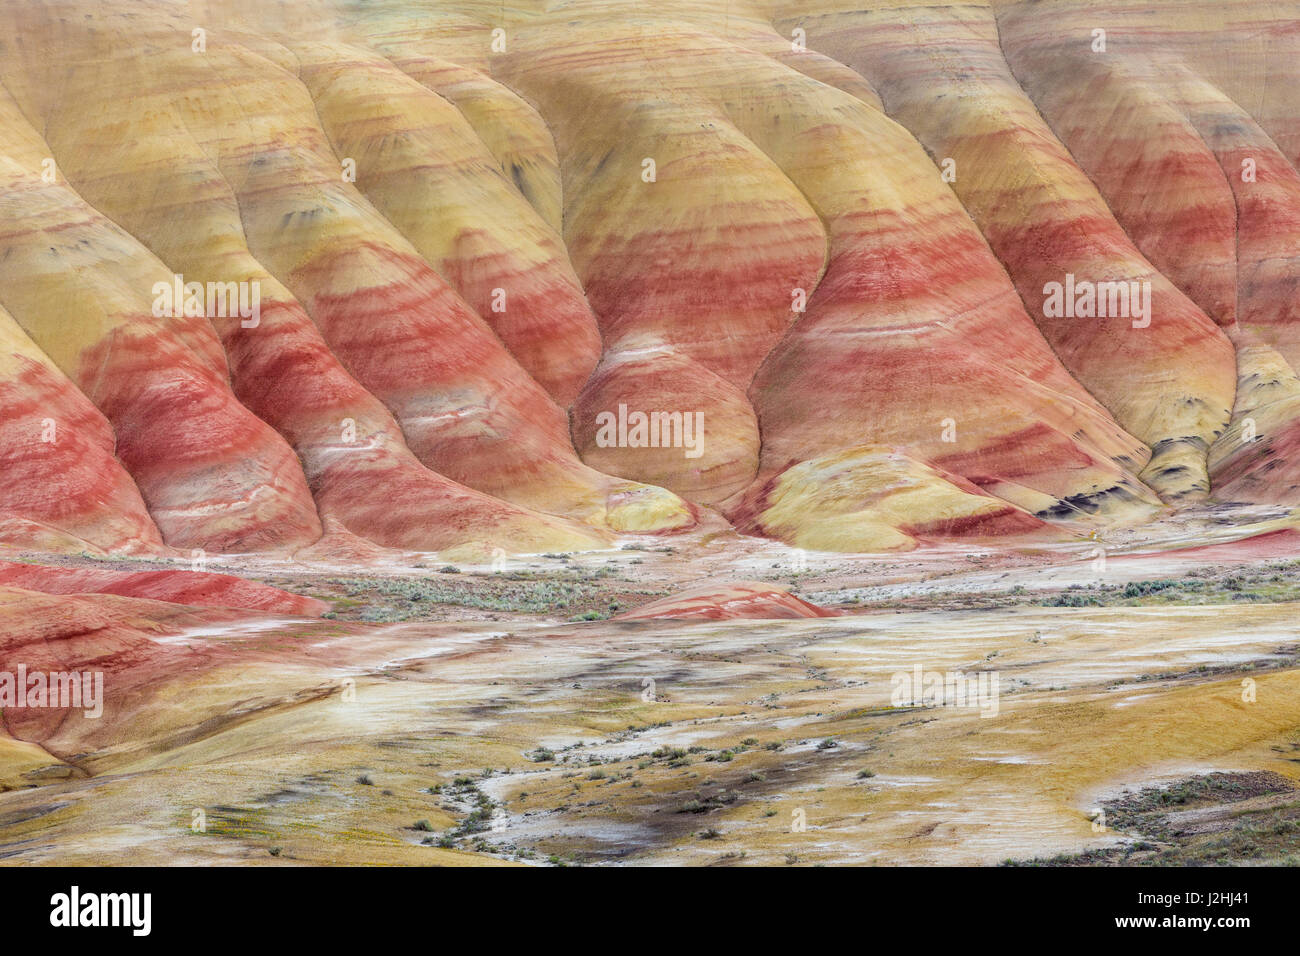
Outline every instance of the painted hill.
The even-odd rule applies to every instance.
[[[716,524],[818,550],[892,550],[952,539],[1038,539],[1137,523],[1207,501],[1300,505],[1300,86],[1300,2],[985,0],[924,4],[895,0],[478,2],[10,0],[0,17],[0,545],[51,552],[298,552],[317,547],[534,552],[606,548],[622,535],[679,533]]]
[[[329,608],[325,602],[296,595],[268,585],[225,574],[178,570],[166,570],[133,572],[94,568],[65,568],[0,561],[0,587],[15,588],[52,594],[108,594],[185,605],[253,610],[286,615],[319,616]]]
[[[618,615],[616,620],[651,620],[666,619],[689,620],[724,620],[753,619],[762,620],[833,617],[839,613],[816,606],[792,594],[788,589],[767,583],[742,581],[724,585],[706,586],[687,590],[674,596],[650,602],[634,610]]]

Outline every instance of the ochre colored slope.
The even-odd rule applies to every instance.
[[[433,550],[477,540],[516,551],[597,547],[607,536],[527,512],[531,506],[620,531],[659,530],[691,524],[690,510],[661,490],[610,479],[582,466],[569,446],[565,419],[469,309],[340,176],[304,88],[251,51],[236,46],[198,58],[185,48],[157,62],[126,60],[119,82],[150,90],[164,74],[173,85],[188,77],[197,85],[215,72],[238,78],[224,102],[177,101],[170,86],[147,111],[155,135],[120,145],[120,165],[108,169],[84,146],[106,134],[107,101],[103,76],[48,108],[60,155],[70,156],[69,171],[103,207],[122,217],[190,280],[258,282],[266,301],[261,325],[254,329],[214,317],[231,357],[235,386],[246,403],[290,440],[300,455],[326,520],[385,545]],[[232,133],[211,114],[223,105],[247,119],[259,98],[292,118],[294,101],[305,127],[272,157],[257,150],[257,130],[237,122]],[[287,279],[325,335],[322,339],[292,295],[261,263]],[[336,364],[331,347],[372,394]],[[396,411],[402,432],[374,396]],[[258,68],[270,70],[270,77],[257,84]],[[157,188],[137,190],[141,178]],[[406,450],[406,440],[428,468]]]
[[[1297,492],[1296,434],[1300,434],[1294,367],[1300,356],[1297,292],[1300,273],[1300,176],[1254,114],[1276,81],[1263,82],[1257,44],[1240,44],[1243,32],[1269,35],[1269,47],[1300,53],[1300,40],[1253,4],[1228,8],[1192,3],[1176,21],[1154,22],[1149,11],[1126,9],[1110,22],[1107,48],[1076,42],[1081,34],[1090,36],[1091,13],[1083,4],[1061,3],[1050,8],[1050,23],[1030,9],[1008,8],[1001,17],[1003,48],[1019,80],[1151,262],[1225,327],[1237,348],[1238,384],[1231,426],[1216,442],[1209,457],[1215,497],[1236,501],[1292,502]],[[1295,123],[1270,114],[1270,125],[1282,135]],[[1211,50],[1220,44],[1235,52],[1225,65]],[[1227,91],[1240,91],[1253,78],[1241,105]]]
[[[1048,530],[1042,521],[1003,500],[983,493],[969,482],[916,461],[900,451],[877,446],[862,446],[804,461],[746,492],[731,514],[740,531],[773,536],[802,548],[827,551],[909,550],[925,540],[956,536],[992,537]]]
[[[956,4],[912,17],[906,7],[890,5],[878,10],[798,18],[814,40],[809,44],[857,68],[881,95],[887,110],[917,136],[938,162],[952,160],[955,179],[951,185],[1015,283],[1023,303],[1066,368],[1120,423],[1154,451],[1140,477],[1167,498],[1198,497],[1210,491],[1205,462],[1208,446],[1227,424],[1235,383],[1233,348],[1210,319],[1145,259],[1113,217],[1100,194],[1047,126],[1003,59],[997,22],[987,5]],[[1150,316],[1113,315],[1084,318],[1049,314],[1047,286],[1071,276],[1088,282],[1150,282]],[[1068,72],[1059,81],[1074,82]]]
[[[114,438],[109,424],[4,311],[0,309],[0,487],[5,488],[0,504],[0,541],[47,550],[147,551],[161,548],[160,537],[131,478],[114,457]]]
[[[1064,499],[1149,512],[1151,495],[1127,473],[1144,465],[1148,453],[1070,380],[1021,308],[996,261],[915,143],[874,108],[747,50],[682,29],[629,39],[606,30],[598,37],[579,32],[564,48],[513,54],[506,75],[552,117],[571,201],[565,235],[606,333],[607,356],[575,409],[575,432],[585,456],[609,470],[651,479],[710,502],[744,491],[747,470],[761,484],[776,470],[868,438],[910,445],[923,455],[953,457],[971,477],[1035,511],[1082,513]],[[691,463],[677,451],[596,447],[598,416],[621,405],[644,410],[703,408],[708,438],[702,457]],[[753,460],[760,440],[741,399],[727,385],[746,385],[762,423],[762,463]],[[958,419],[955,442],[944,435],[947,418]],[[656,162],[653,183],[642,175],[646,158]]]
[[[171,273],[130,235],[87,204],[56,175],[51,183],[41,176],[47,151],[12,102],[0,96],[0,125],[6,136],[6,155],[0,158],[0,178],[7,228],[0,240],[0,303],[109,420],[116,434],[118,459],[127,467],[167,544],[177,547],[241,551],[307,544],[322,533],[316,511],[293,453],[267,425],[248,412],[229,391],[224,354],[211,326],[202,318],[153,316],[154,283],[171,281]]]
[[[426,468],[407,447],[401,429],[386,408],[339,364],[315,325],[292,295],[253,257],[244,240],[241,209],[225,175],[190,136],[182,116],[166,102],[151,103],[148,111],[156,136],[119,143],[113,164],[107,166],[96,152],[78,148],[78,143],[103,137],[110,114],[93,87],[78,94],[81,110],[56,112],[48,127],[59,157],[68,157],[64,171],[95,204],[127,227],[188,281],[251,282],[260,287],[261,309],[258,325],[247,328],[238,316],[210,317],[228,356],[232,386],[242,402],[294,446],[327,528],[337,526],[386,546],[433,551],[476,540],[493,547],[524,550],[591,546],[601,540],[585,531],[476,492]],[[136,189],[138,182],[149,182],[154,188]]]
[[[522,366],[563,408],[572,402],[596,363],[601,346],[595,319],[568,261],[560,238],[533,210],[513,181],[502,176],[500,165],[455,106],[403,73],[382,57],[344,46],[306,45],[295,49],[304,62],[301,74],[336,154],[356,162],[358,187],[483,319]]]

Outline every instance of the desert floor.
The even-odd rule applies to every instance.
[[[1282,862],[1300,861],[1300,575],[1287,515],[1216,509],[1113,538],[1008,552],[978,548],[868,557],[810,554],[724,534],[602,553],[516,559],[494,569],[412,556],[369,567],[229,560],[211,565],[329,601],[325,619],[161,614],[155,601],[129,606],[148,645],[118,659],[108,677],[131,683],[97,721],[73,713],[39,739],[7,719],[0,741],[0,860],[12,864],[635,864],[714,865]],[[843,617],[776,620],[615,620],[616,615],[701,582],[770,581]],[[894,694],[898,674],[931,673],[997,676],[997,697],[962,706],[913,705]],[[30,560],[140,569],[163,563],[26,556]]]

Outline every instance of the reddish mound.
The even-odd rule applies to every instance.
[[[1192,557],[1225,560],[1243,560],[1251,558],[1283,558],[1300,556],[1300,533],[1290,527],[1276,530],[1227,542],[1197,546],[1162,552],[1154,552],[1139,554],[1134,557]]]
[[[690,590],[678,595],[656,601],[617,616],[617,620],[675,619],[693,620],[778,619],[828,617],[839,616],[839,612],[819,607],[799,598],[781,586],[758,582],[737,582],[723,585],[712,585]]]
[[[79,594],[96,593],[148,599],[180,604],[257,610],[283,614],[319,616],[329,608],[322,601],[293,594],[271,586],[223,574],[174,570],[130,572],[101,569],[67,568],[0,562],[0,584],[53,594]]]
[[[0,586],[0,675],[7,678],[11,696],[16,682],[29,702],[33,675],[78,674],[87,684],[67,703],[51,701],[49,706],[4,706],[1,728],[16,739],[40,743],[54,758],[78,765],[75,755],[84,755],[112,747],[114,728],[132,715],[141,700],[151,696],[179,674],[208,668],[226,652],[221,647],[168,645],[158,641],[160,637],[238,620],[242,612],[222,609],[202,611],[110,595],[54,596]],[[101,709],[105,719],[82,719],[82,712]],[[35,571],[58,571],[51,568],[31,568]]]

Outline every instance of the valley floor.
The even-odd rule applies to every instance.
[[[404,575],[262,568],[251,575],[332,601],[332,618],[162,616],[157,602],[129,602],[124,622],[147,636],[107,659],[108,706],[99,721],[69,713],[57,726],[20,724],[8,710],[0,750],[0,857],[5,864],[643,864],[704,865],[1300,862],[1300,640],[1297,562],[1274,554],[1261,540],[1147,559],[1141,543],[1110,555],[1100,573],[1088,547],[1055,556],[922,555],[835,562],[817,555],[803,571],[761,549],[727,567],[793,584],[802,597],[849,612],[842,617],[786,620],[612,620],[610,614],[681,589],[661,569],[691,569],[694,556],[651,551],[541,559],[501,570],[424,568]],[[923,689],[933,675],[971,679],[968,700],[938,704],[910,685],[919,673]],[[545,599],[556,603],[552,614],[530,610]]]

